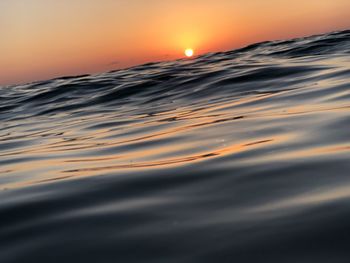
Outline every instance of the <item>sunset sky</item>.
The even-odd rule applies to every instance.
[[[100,72],[126,67],[151,61],[170,60],[183,57],[185,48],[192,48],[197,55],[208,52],[229,50],[259,41],[290,38],[350,28],[350,0],[170,0],[0,0],[0,84],[12,84],[52,78],[58,76]]]

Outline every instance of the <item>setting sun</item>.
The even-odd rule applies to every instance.
[[[185,51],[185,55],[188,57],[192,57],[194,54],[194,53],[193,49],[186,49]]]

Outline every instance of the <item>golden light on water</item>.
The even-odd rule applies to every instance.
[[[185,50],[185,54],[187,57],[191,57],[195,54],[194,53],[193,49],[188,48],[188,49]]]

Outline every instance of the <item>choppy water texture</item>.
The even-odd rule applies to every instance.
[[[350,30],[325,35],[286,41],[264,42],[233,51],[205,55],[194,59],[149,64],[98,75],[61,78],[43,82],[0,88],[0,259],[1,263],[16,262],[207,262],[274,262],[278,263],[349,262],[350,224]]]

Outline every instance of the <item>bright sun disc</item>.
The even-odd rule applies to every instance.
[[[192,57],[194,53],[193,49],[186,49],[185,51],[185,55],[188,57]]]

